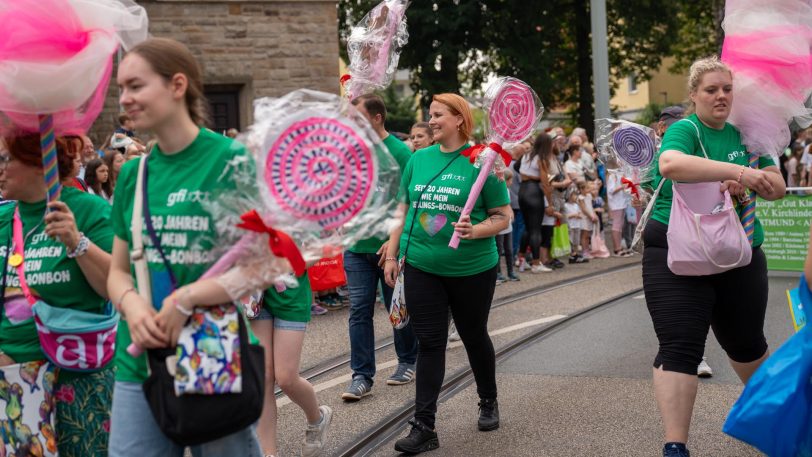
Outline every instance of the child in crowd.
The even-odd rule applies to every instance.
[[[497,276],[496,283],[500,284],[508,280],[513,281],[520,281],[513,269],[513,228],[511,219],[511,224],[496,236],[496,243],[500,260],[497,264]],[[504,179],[509,190],[511,188],[514,177],[514,175],[510,168],[505,168],[504,173]],[[501,256],[505,257],[507,276],[502,275],[501,266]]]
[[[551,249],[555,226],[559,220],[565,219],[563,215],[555,205],[550,203],[546,196],[544,198],[545,210],[542,222],[542,239],[540,251],[540,258],[544,265],[552,269],[559,269],[564,267],[563,263],[557,259],[551,256]]]
[[[598,220],[597,215],[593,208],[592,182],[588,181],[578,182],[578,193],[577,202],[584,217],[581,222],[580,240],[581,252],[582,257],[586,260],[593,258],[591,254],[591,238],[593,226]]]
[[[564,206],[564,214],[566,218],[569,230],[569,235],[571,242],[571,254],[569,258],[569,263],[585,263],[589,261],[581,256],[581,246],[579,243],[581,239],[581,229],[585,222],[586,216],[584,215],[578,202],[578,192],[572,188],[567,192],[566,202]]]

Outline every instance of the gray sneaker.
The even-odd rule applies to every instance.
[[[308,424],[305,435],[305,441],[302,450],[302,457],[315,457],[320,455],[324,446],[329,428],[332,420],[332,410],[329,406],[323,405],[319,407],[322,417],[321,421],[317,424]]]
[[[413,381],[415,377],[415,365],[411,364],[399,363],[396,370],[394,374],[389,377],[386,382],[389,385],[402,385],[407,384]]]
[[[371,393],[372,383],[363,376],[359,375],[352,378],[352,380],[348,388],[341,396],[344,401],[358,401]]]

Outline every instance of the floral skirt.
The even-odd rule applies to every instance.
[[[55,424],[59,457],[106,457],[108,453],[108,442],[110,426],[110,414],[114,381],[114,371],[111,365],[98,372],[66,377],[63,370],[55,390],[56,405]]]

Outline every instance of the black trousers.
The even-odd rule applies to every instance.
[[[540,257],[540,248],[542,241],[542,222],[545,208],[544,201],[544,194],[540,186],[538,181],[527,180],[521,182],[519,193],[519,205],[522,212],[525,224],[525,233],[522,235],[520,253],[523,256],[529,245],[533,260],[538,260]]]
[[[644,230],[643,279],[645,297],[659,343],[659,350],[654,362],[655,369],[662,366],[663,370],[695,375],[703,354],[709,327],[713,328],[716,338],[731,360],[742,363],[752,362],[764,355],[768,347],[763,331],[768,295],[768,285],[766,257],[760,247],[753,249],[752,259],[749,265],[708,276],[678,276],[667,267],[668,244],[666,235],[668,226],[651,219]]]
[[[475,379],[480,398],[493,399],[497,397],[494,350],[487,327],[490,308],[495,288],[496,267],[475,275],[460,277],[445,277],[429,273],[416,268],[407,263],[404,272],[405,297],[412,327],[419,342],[416,379],[415,418],[434,429],[438,398],[444,377],[448,326],[448,314],[450,309],[458,333],[465,347]]]

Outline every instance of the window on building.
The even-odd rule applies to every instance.
[[[241,130],[240,120],[239,116],[240,110],[240,103],[239,105],[241,85],[207,85],[204,89],[206,97],[210,104],[211,110],[211,127],[215,132],[222,133],[226,132],[230,128]]]
[[[629,93],[636,93],[637,91],[637,77],[635,73],[631,73],[628,77],[628,89]]]

